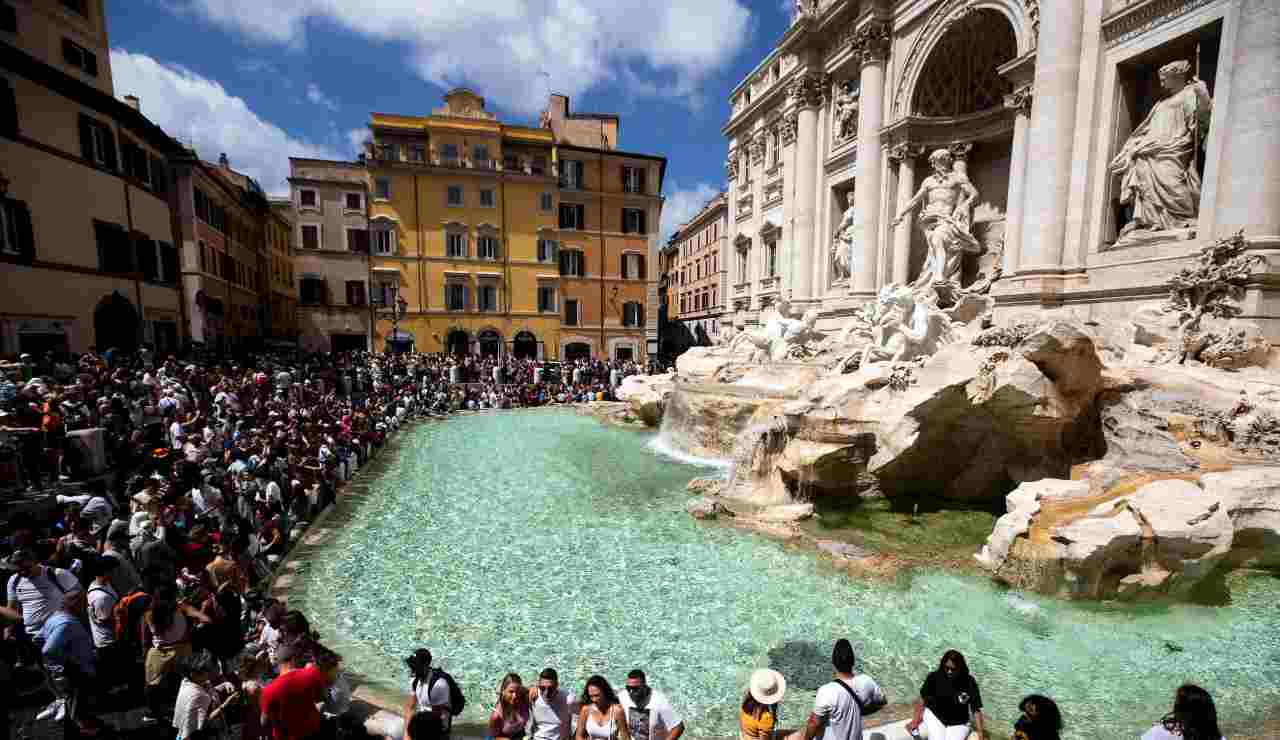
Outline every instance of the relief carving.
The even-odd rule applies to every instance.
[[[891,24],[887,21],[877,19],[869,22],[855,33],[853,43],[854,51],[861,57],[863,64],[880,61],[884,61],[888,56],[892,34]]]
[[[838,144],[857,139],[858,104],[857,84],[850,80],[836,85],[836,90],[833,101],[834,112],[833,121],[833,134]]]

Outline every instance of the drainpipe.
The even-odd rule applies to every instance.
[[[604,193],[605,182],[604,177],[604,166],[605,156],[602,151],[598,159],[599,185],[598,197],[599,207],[598,237],[600,252],[600,298],[601,316],[600,320],[601,350],[603,356],[608,357],[605,325],[606,307],[605,297],[606,293],[607,255],[603,228],[605,216]],[[601,129],[602,149],[604,144],[603,121],[600,122]]]

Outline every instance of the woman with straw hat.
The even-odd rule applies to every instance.
[[[776,729],[779,705],[786,692],[786,681],[784,676],[777,671],[765,668],[754,671],[750,679],[748,687],[743,697],[739,719],[741,740],[771,740]]]

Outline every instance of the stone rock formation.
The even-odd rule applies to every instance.
[[[703,520],[713,520],[722,515],[733,516],[733,513],[726,508],[721,502],[714,498],[708,497],[702,497],[691,501],[685,506],[688,513],[696,519]]]
[[[631,375],[623,379],[616,392],[619,399],[630,403],[633,411],[647,426],[655,427],[660,424],[667,399],[673,389],[673,373],[657,375]]]

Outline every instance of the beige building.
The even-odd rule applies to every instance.
[[[179,294],[179,264],[175,226],[168,199],[173,182],[165,160],[180,151],[180,146],[144,117],[135,98],[126,103],[113,98],[107,33],[102,0],[35,2],[20,0],[0,7],[0,222],[0,354],[54,350],[85,351],[91,347],[130,349],[147,340],[163,350],[177,349],[185,322]]]
[[[804,0],[789,31],[732,92],[727,122],[732,302],[749,322],[779,296],[821,311],[820,324],[830,326],[887,284],[915,282],[930,266],[921,210],[894,224],[931,173],[930,154],[946,149],[952,175],[964,175],[978,194],[964,215],[972,242],[960,258],[954,282],[965,290],[991,282],[998,317],[1034,308],[1062,308],[1083,318],[1119,318],[1164,300],[1170,278],[1210,241],[1242,230],[1251,251],[1264,257],[1242,300],[1244,317],[1263,325],[1274,343],[1280,336],[1280,117],[1276,116],[1276,84],[1280,77],[1280,19],[1274,0]],[[1133,198],[1164,197],[1121,176],[1128,163],[1115,160],[1135,134],[1187,138],[1173,171],[1190,215],[1153,229]],[[1187,123],[1154,133],[1141,125],[1170,93],[1162,91],[1161,69],[1175,69],[1176,85],[1204,83],[1202,100],[1188,103]],[[1171,121],[1176,111],[1160,111],[1157,122]]]
[[[346,351],[370,348],[372,318],[368,287],[369,269],[369,235],[367,170],[363,163],[297,158],[290,158],[291,212],[277,211],[294,225],[293,234],[296,246],[294,263],[297,291],[299,346],[306,351]]]
[[[732,280],[725,268],[725,248],[728,242],[728,211],[726,193],[721,193],[707,202],[695,216],[680,227],[672,239],[669,251],[671,258],[666,270],[669,276],[668,295],[668,319],[677,323],[698,342],[714,341],[722,330],[721,319],[726,316],[726,300]]]
[[[292,207],[291,201],[271,199],[270,204],[270,214],[266,221],[265,235],[267,246],[267,279],[269,286],[268,321],[268,338],[276,342],[296,342],[298,335],[297,294],[294,277],[294,261],[296,249],[294,242],[295,227],[291,219]]]

